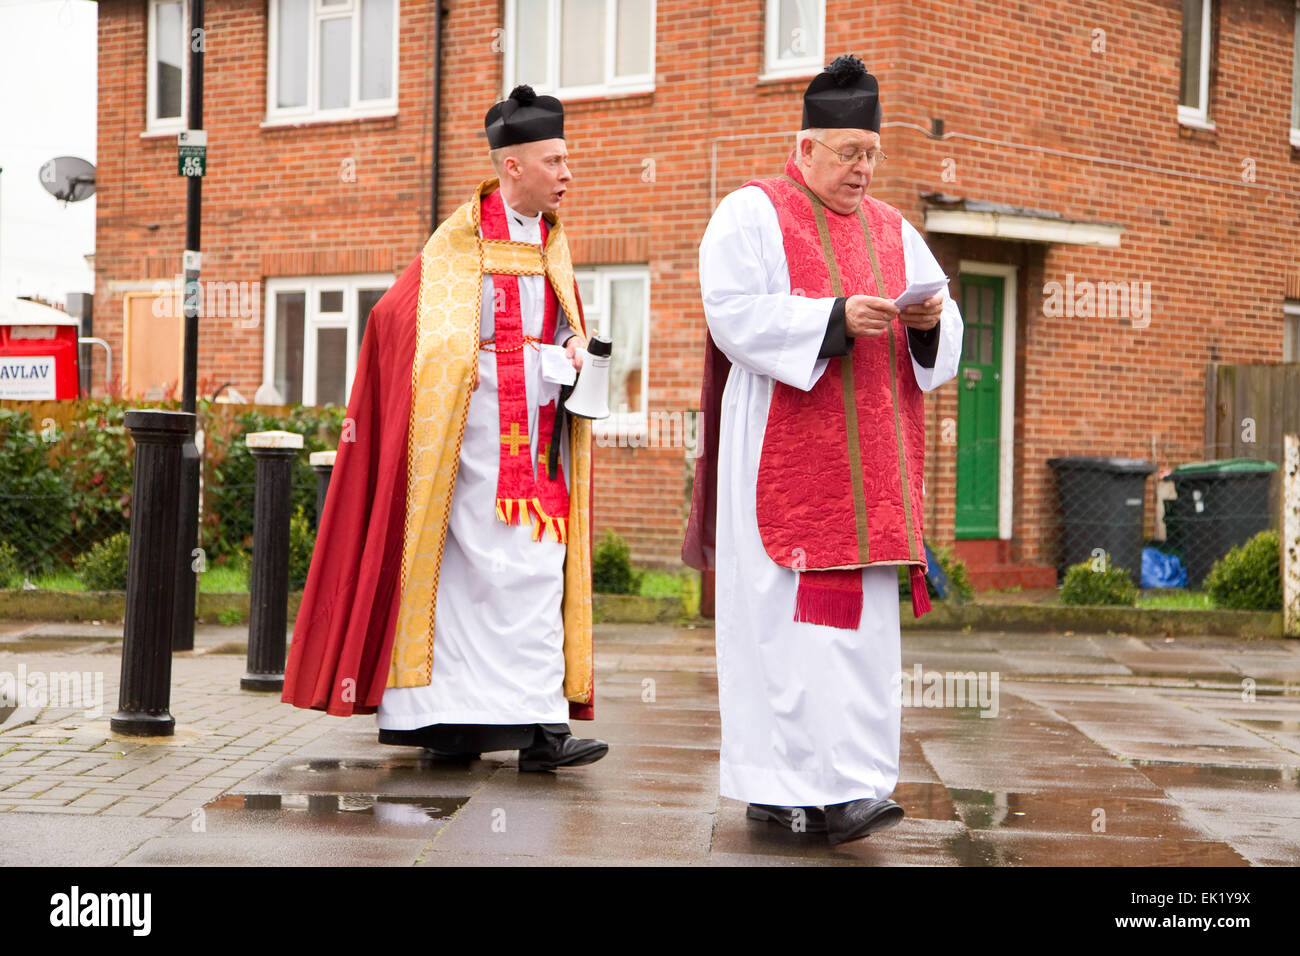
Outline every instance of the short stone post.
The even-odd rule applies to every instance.
[[[170,684],[177,576],[175,566],[180,519],[182,447],[194,432],[197,417],[192,413],[155,410],[128,410],[124,423],[135,443],[128,574],[118,711],[109,719],[112,732],[134,736],[168,736],[174,733],[175,721],[169,711]]]
[[[313,524],[314,530],[319,530],[319,525],[322,518],[324,505],[337,454],[337,451],[322,451],[311,453],[309,457],[310,464],[317,476],[317,486],[316,509]]]
[[[250,588],[250,622],[246,673],[241,679],[241,690],[279,691],[283,688],[286,642],[290,528],[293,462],[303,447],[303,435],[284,431],[269,431],[246,435],[246,443],[256,463],[253,549]]]

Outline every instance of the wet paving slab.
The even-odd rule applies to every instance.
[[[582,856],[592,863],[687,864],[706,862],[713,819],[712,811],[599,805],[553,801],[520,800],[513,802],[486,794],[484,799],[476,798],[436,840],[430,852],[421,861],[422,865],[439,865],[444,854],[471,854],[488,859],[503,856],[533,858],[545,863],[551,856],[565,857]]]
[[[172,821],[152,818],[118,818],[22,812],[0,813],[0,866],[112,866],[135,849],[166,832],[172,825]]]
[[[318,814],[284,811],[209,810],[204,813],[201,830],[195,831],[196,818],[174,823],[169,831],[139,847],[120,861],[119,865],[136,866],[207,865],[234,866],[348,866],[381,865],[408,866],[419,859],[445,821],[435,820],[414,824],[352,813]]]
[[[1247,860],[1226,843],[1211,841],[1178,841],[1155,838],[1135,838],[1101,834],[1084,836],[1064,837],[1057,833],[989,831],[971,833],[972,841],[993,856],[991,865],[1008,866],[1141,867],[1221,867],[1250,865]]]
[[[1137,765],[1137,769],[1183,807],[1189,818],[1234,847],[1254,865],[1296,865],[1300,860],[1300,772],[1293,768],[1252,768],[1158,763]]]
[[[16,747],[0,760],[0,772],[31,748],[41,748],[43,767],[86,767],[60,784],[15,772],[12,803],[0,781],[0,860],[6,863],[40,841],[56,840],[74,856],[78,840],[94,864],[347,865],[797,865],[1108,866],[1295,865],[1300,862],[1300,697],[1284,683],[1296,656],[1290,645],[1112,636],[904,634],[904,664],[926,670],[999,673],[995,717],[976,706],[909,704],[903,711],[900,781],[893,795],[908,813],[899,827],[833,848],[821,834],[797,834],[745,816],[745,804],[718,796],[719,716],[711,630],[635,625],[597,631],[597,720],[572,724],[575,733],[609,740],[610,754],[595,765],[539,774],[519,773],[514,752],[494,753],[461,765],[432,761],[421,749],[377,744],[374,717],[326,718],[253,760],[252,736],[275,742],[279,717],[304,716],[284,706],[224,718],[235,700],[242,661],[177,657],[173,685],[177,716],[206,715],[209,737],[243,741],[250,757],[212,755],[222,782],[121,820],[77,815],[72,783],[130,801],[131,786],[163,787],[171,773],[203,777],[183,760],[199,743],[192,725],[165,749],[176,764],[149,763],[157,747],[117,746],[96,722],[48,721],[2,735]],[[1252,695],[1243,693],[1241,680],[1253,670],[1261,675]],[[46,660],[70,659],[65,641]],[[231,688],[214,693],[214,674]],[[112,745],[111,761],[96,749]]]

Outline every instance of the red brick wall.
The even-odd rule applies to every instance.
[[[203,181],[202,280],[262,282],[277,276],[399,271],[417,254],[429,220],[431,153],[428,11],[424,4],[403,4],[400,20],[399,116],[301,127],[261,128],[266,112],[266,0],[219,0],[206,5],[204,127],[209,131],[208,172]],[[170,279],[180,271],[185,239],[186,184],[176,173],[176,135],[145,137],[146,7],[144,0],[105,0],[100,6],[96,277],[96,330],[120,354],[123,298],[119,283]],[[262,329],[235,317],[200,320],[199,375],[217,385],[229,380],[250,399],[262,378]],[[348,157],[355,161],[356,182],[344,182],[339,169]]]
[[[1056,494],[1046,458],[1082,452],[1156,457],[1162,467],[1202,455],[1204,368],[1207,361],[1277,361],[1281,353],[1281,302],[1296,253],[1292,200],[1300,180],[1288,138],[1294,5],[1288,0],[1229,0],[1220,4],[1210,111],[1218,130],[1190,135],[1177,124],[1180,6],[1176,0],[1059,0],[1030,4],[828,0],[826,55],[856,51],[881,79],[888,159],[871,190],[922,226],[921,192],[943,192],[1125,226],[1120,250],[929,237],[949,276],[965,258],[1020,266],[1016,352],[1015,558],[1051,561]],[[697,406],[704,333],[696,266],[698,245],[714,201],[752,176],[779,171],[799,123],[803,79],[762,83],[762,0],[701,5],[682,0],[658,0],[655,92],[565,104],[575,179],[563,210],[577,264],[648,263],[651,276],[650,410],[669,413]],[[215,0],[210,7],[205,111],[211,142],[204,192],[204,278],[261,281],[277,275],[400,269],[417,251],[427,232],[432,133],[427,120],[432,84],[430,5],[402,2],[399,113],[397,118],[278,130],[259,129],[265,108],[265,0]],[[106,0],[100,4],[99,224],[97,238],[97,330],[118,346],[122,295],[110,283],[169,277],[177,270],[184,236],[184,185],[174,173],[174,138],[144,139],[144,0]],[[448,215],[490,171],[481,130],[482,113],[502,93],[502,58],[492,43],[504,21],[503,0],[450,0],[445,21],[439,216]],[[645,564],[678,561],[688,467],[681,448],[601,448],[597,454],[596,529],[618,529]],[[1154,314],[1147,329],[1118,320],[1044,317],[1042,285],[1069,275],[1093,281],[1151,281]],[[956,414],[955,382],[928,398],[927,526],[936,540],[951,540],[955,447],[939,443],[941,421]],[[200,354],[200,374],[251,392],[261,379],[262,332],[205,325]],[[943,117],[950,138],[938,142],[902,123],[928,128],[931,117]],[[357,161],[357,183],[341,183],[338,164],[349,155]],[[1256,183],[1242,183],[1242,159],[1255,161]],[[1105,30],[1105,53],[1092,50],[1095,29]],[[942,180],[945,159],[955,162],[956,182]]]

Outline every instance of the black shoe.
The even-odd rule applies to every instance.
[[[747,807],[746,815],[748,819],[768,821],[777,823],[793,832],[823,833],[827,830],[826,816],[820,807],[792,807],[752,804]],[[801,812],[801,819],[796,820],[796,811]]]
[[[446,764],[458,764],[467,763],[481,759],[481,752],[448,752],[426,747],[423,748],[425,757],[433,763]]]
[[[833,845],[863,838],[872,833],[895,826],[904,818],[903,808],[893,801],[885,798],[877,799],[863,799],[824,807],[829,842]]]
[[[569,733],[556,733],[539,725],[534,745],[519,751],[518,768],[520,772],[533,772],[550,771],[563,766],[580,766],[596,762],[605,756],[608,750],[608,744],[602,740],[578,738]]]

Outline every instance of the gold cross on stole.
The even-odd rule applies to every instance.
[[[518,454],[520,446],[528,443],[529,439],[527,434],[520,434],[519,430],[519,426],[517,422],[511,422],[509,435],[502,433],[500,440],[502,444],[510,446],[510,455],[514,456]]]

